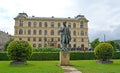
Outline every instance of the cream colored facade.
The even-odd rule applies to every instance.
[[[83,48],[84,47],[88,48],[88,21],[83,15],[79,15],[74,18],[69,18],[71,17],[65,18],[56,18],[52,16],[53,17],[39,17],[31,16],[31,17],[29,16],[25,13],[20,13],[14,18],[15,20],[15,24],[14,39],[17,40],[25,40],[29,42],[30,42],[31,45],[33,45],[33,47],[39,47],[48,46],[61,47],[60,34],[59,32],[58,34],[59,29],[64,25],[62,25],[64,21],[67,21],[67,26],[70,28],[72,40],[71,41],[69,47],[77,47],[81,48],[81,47]]]

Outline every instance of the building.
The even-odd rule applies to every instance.
[[[31,17],[29,16],[25,13],[20,13],[13,19],[15,19],[15,23],[14,38],[16,40],[25,40],[29,42],[30,42],[30,44],[34,47],[52,46],[57,47],[61,47],[61,44],[60,33],[58,33],[59,29],[64,25],[62,25],[64,21],[67,21],[67,26],[69,26],[71,33],[72,40],[71,41],[69,45],[69,47],[77,47],[81,48],[80,47],[84,48],[84,47],[88,48],[88,20],[83,16],[85,15],[79,15],[74,18],[69,18],[71,17],[65,18],[57,18],[53,16],[51,17],[39,17],[31,16]]]
[[[0,32],[0,51],[4,49],[4,46],[8,40],[9,41],[12,37],[12,36],[5,32],[1,31]]]

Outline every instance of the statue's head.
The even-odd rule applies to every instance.
[[[68,22],[64,21],[63,24],[66,28],[66,23]]]

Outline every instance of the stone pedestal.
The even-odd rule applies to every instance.
[[[60,65],[63,66],[69,66],[70,65],[70,61],[68,60],[70,60],[70,56],[69,52],[65,52],[61,51],[60,54]]]

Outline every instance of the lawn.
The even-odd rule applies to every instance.
[[[8,63],[10,63],[10,61],[0,61],[0,73],[63,73],[63,71],[61,67],[55,66],[60,62],[58,61],[28,61],[28,65],[24,66],[12,66]]]
[[[115,62],[112,64],[97,64],[95,60],[78,60],[74,61],[71,61],[71,63],[72,65],[83,73],[120,73],[120,60],[112,60]]]

